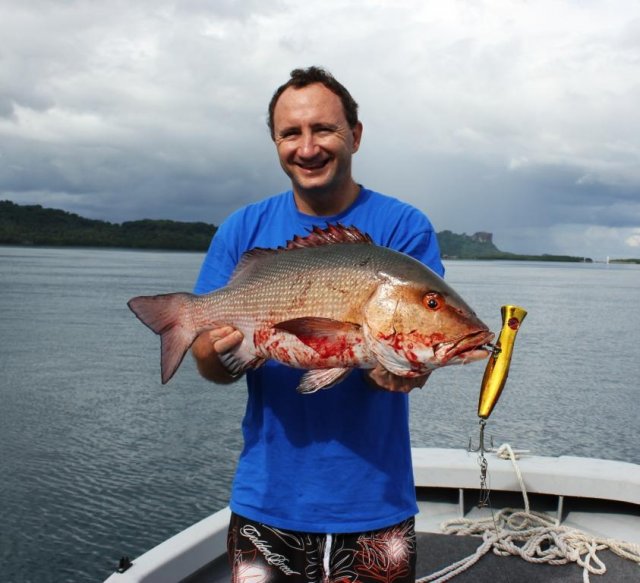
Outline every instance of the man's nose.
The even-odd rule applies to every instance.
[[[300,142],[298,150],[298,156],[305,158],[311,158],[317,155],[319,151],[319,147],[313,132],[303,132],[300,137]]]

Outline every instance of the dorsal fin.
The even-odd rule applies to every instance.
[[[358,228],[353,226],[347,227],[339,223],[331,224],[327,223],[327,227],[323,229],[314,225],[307,236],[302,237],[297,235],[291,240],[287,241],[286,245],[273,249],[269,249],[257,247],[246,252],[242,255],[234,271],[229,283],[233,282],[240,274],[246,275],[251,268],[259,262],[260,258],[270,255],[304,248],[308,248],[341,243],[358,243],[373,244],[373,240],[368,234],[361,232]]]
[[[339,243],[362,243],[373,244],[371,237],[367,234],[362,232],[357,228],[353,226],[347,227],[339,223],[327,224],[327,228],[323,229],[317,226],[312,227],[309,234],[304,237],[296,236],[291,240],[287,242],[286,249],[292,249],[310,247],[314,247]]]

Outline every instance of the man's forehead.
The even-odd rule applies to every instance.
[[[336,121],[346,121],[341,100],[337,95],[320,83],[316,83],[300,88],[290,86],[282,93],[275,105],[274,112],[274,123],[276,124],[280,121],[290,122],[297,118],[302,119],[316,115],[324,115],[332,118]]]

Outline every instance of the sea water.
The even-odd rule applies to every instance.
[[[226,504],[235,463],[241,444],[239,427],[245,400],[244,385],[215,386],[200,379],[189,355],[170,384],[160,385],[158,338],[136,320],[125,304],[131,296],[190,290],[199,269],[203,254],[113,250],[0,247],[0,579],[3,583],[94,582],[106,578],[122,555],[136,556]],[[640,462],[638,419],[640,412],[640,309],[640,265],[463,261],[448,261],[446,278],[493,330],[500,330],[500,305],[517,304],[529,311],[517,338],[508,384],[488,422],[487,432],[497,444],[505,442],[541,455],[575,455]],[[477,403],[484,362],[435,371],[424,389],[411,393],[411,431],[414,446],[463,447],[478,434]]]

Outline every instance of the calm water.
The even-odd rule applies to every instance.
[[[189,357],[168,387],[159,383],[159,341],[131,315],[125,304],[131,296],[189,289],[199,269],[201,254],[91,250],[0,248],[0,504],[0,582],[84,582],[104,580],[122,554],[137,555],[226,504],[235,462],[240,447],[239,426],[244,400],[243,386],[217,387],[200,380]],[[637,355],[640,338],[640,269],[636,266],[478,262],[448,262],[447,278],[494,331],[500,328],[499,306],[507,303],[520,304],[530,312],[520,332],[507,386],[488,423],[495,440],[549,455],[574,454],[640,462],[638,435],[640,360]],[[412,432],[414,445],[462,447],[477,434],[476,405],[484,363],[435,371],[425,389],[412,393]]]

